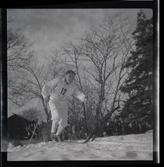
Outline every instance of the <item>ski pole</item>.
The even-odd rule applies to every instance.
[[[41,114],[43,113],[41,113],[37,123],[35,127],[32,135],[28,144],[29,145],[30,144],[33,137],[35,133],[35,131],[38,125],[39,121],[41,117]]]

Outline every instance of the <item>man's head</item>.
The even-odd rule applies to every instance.
[[[70,70],[68,70],[65,74],[65,81],[68,85],[69,84],[74,80],[76,73],[74,71]]]

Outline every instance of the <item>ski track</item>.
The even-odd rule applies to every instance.
[[[42,161],[65,160],[153,160],[153,136],[150,132],[150,134],[140,134],[134,135],[118,136],[114,136],[102,138],[96,138],[95,141],[91,141],[87,143],[83,144],[82,143],[83,140],[76,142],[61,142],[61,143],[53,141],[45,143],[43,142],[35,144],[31,144],[26,146],[21,147],[19,146],[7,151],[9,152],[7,157],[8,161]]]

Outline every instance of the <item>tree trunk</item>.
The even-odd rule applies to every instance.
[[[84,142],[85,143],[86,143],[91,139],[92,142],[98,135],[102,130],[103,127],[111,117],[112,113],[120,108],[120,106],[117,106],[117,107],[112,110],[112,111],[105,115],[103,119],[101,120],[100,124],[98,124],[93,128],[95,129],[92,129],[88,137]]]
[[[85,123],[86,132],[88,135],[89,132],[88,127],[88,123],[86,113],[85,104],[83,102],[83,109],[84,113]]]

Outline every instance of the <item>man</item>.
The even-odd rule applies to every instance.
[[[49,103],[49,105],[51,112],[51,118],[52,122],[50,139],[52,140],[54,139],[57,141],[61,141],[60,136],[61,133],[67,125],[68,108],[67,99],[72,95],[73,95],[77,98],[83,102],[86,102],[86,97],[84,93],[78,89],[77,85],[74,80],[75,76],[76,75],[74,71],[70,70],[68,70],[65,74],[65,78],[57,77],[51,81],[47,82],[44,86],[42,90],[42,94],[44,98],[45,104]],[[55,133],[57,127],[58,125],[58,128],[56,134]]]

